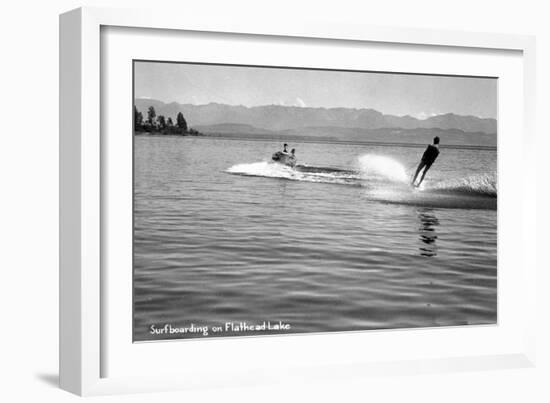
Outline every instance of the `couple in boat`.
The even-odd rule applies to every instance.
[[[287,149],[289,145],[285,143],[283,147],[283,151],[279,151],[273,154],[272,159],[274,161],[292,167],[296,166],[296,162],[295,149],[292,149],[290,153],[289,153]]]

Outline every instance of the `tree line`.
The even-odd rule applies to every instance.
[[[134,129],[135,133],[139,132],[165,134],[186,135],[201,135],[201,133],[196,130],[189,127],[186,120],[181,112],[178,113],[174,123],[171,117],[166,118],[162,115],[157,115],[153,106],[148,107],[147,116],[145,120],[142,113],[138,111],[136,106],[134,104]]]

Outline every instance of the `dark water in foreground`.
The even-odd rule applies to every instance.
[[[295,170],[265,162],[281,146],[276,142],[181,137],[139,136],[135,137],[134,288],[134,337],[135,341],[197,337],[216,336],[402,328],[495,323],[497,274],[496,151],[443,149],[421,189],[413,191],[406,183],[424,149],[390,146],[295,143],[300,166]],[[260,327],[241,333],[242,324]],[[273,329],[280,321],[291,328]],[[165,333],[171,327],[187,333]],[[222,326],[222,332],[214,332],[214,326]],[[151,324],[159,333],[152,334]]]

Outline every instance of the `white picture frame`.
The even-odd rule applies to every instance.
[[[104,260],[105,247],[102,226],[106,218],[101,211],[109,172],[104,166],[106,142],[102,141],[101,79],[102,31],[105,27],[120,27],[231,35],[246,35],[258,38],[290,38],[297,41],[308,39],[347,41],[362,43],[394,44],[452,49],[471,49],[477,52],[504,51],[518,52],[521,58],[523,95],[522,104],[522,150],[523,166],[521,190],[514,205],[522,207],[518,221],[523,235],[535,232],[536,211],[534,197],[529,189],[535,189],[534,158],[529,158],[535,151],[534,115],[535,107],[535,40],[531,36],[359,26],[310,21],[295,25],[262,19],[231,18],[222,20],[208,19],[189,19],[183,22],[177,15],[149,10],[115,10],[99,8],[81,8],[61,15],[60,20],[60,384],[63,389],[81,395],[89,395],[153,391],[222,385],[245,385],[266,382],[292,382],[297,375],[302,379],[335,379],[348,376],[367,376],[371,374],[402,374],[533,366],[535,361],[535,319],[526,314],[523,323],[513,323],[515,339],[498,350],[484,352],[483,346],[464,355],[449,354],[450,349],[414,358],[399,355],[383,360],[371,361],[361,357],[339,361],[328,352],[314,358],[305,354],[293,361],[275,366],[265,363],[263,372],[253,371],[244,367],[232,368],[223,365],[209,371],[207,366],[197,371],[160,372],[158,376],[127,374],[106,375],[105,362],[110,353],[104,328],[110,305],[106,303]],[[535,243],[524,241],[518,253],[519,271],[523,281],[516,286],[527,312],[534,312],[537,269]],[[210,343],[207,350],[218,351],[229,347],[238,353],[248,348],[259,354],[267,349],[266,344],[255,338],[233,340],[225,345],[220,341],[201,341],[197,343]],[[417,341],[441,330],[424,328],[404,336],[391,331],[369,332],[370,337],[390,337],[403,342],[402,337]],[[313,336],[304,335],[292,339],[293,348],[305,347]],[[350,343],[361,343],[368,336],[361,331],[345,336]],[[179,348],[176,343],[164,343],[164,352]],[[332,339],[325,338],[326,343],[342,343],[342,335]],[[281,344],[282,338],[270,337],[271,343]]]

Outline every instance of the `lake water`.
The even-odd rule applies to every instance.
[[[314,143],[290,143],[297,150],[298,166],[294,169],[269,162],[271,154],[281,148],[281,141],[143,135],[135,137],[134,222],[134,341],[180,338],[229,336],[443,326],[497,323],[497,273],[496,150],[446,149],[443,137],[441,153],[419,190],[407,185],[424,149],[416,147]],[[291,328],[261,329],[264,322],[272,327],[280,321]],[[259,328],[238,331],[242,323]],[[219,325],[224,331],[212,332]]]

